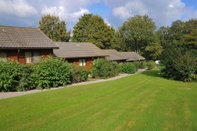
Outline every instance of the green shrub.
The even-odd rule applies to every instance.
[[[20,69],[21,77],[19,81],[19,84],[16,88],[17,91],[23,91],[30,90],[35,88],[35,84],[32,76],[33,70],[33,65],[22,65],[21,63],[20,67],[21,67]]]
[[[17,80],[19,79],[20,75],[19,68],[19,64],[14,61],[10,61],[4,62],[5,61],[0,61],[0,90],[3,91],[15,91],[16,89],[17,83],[18,85]]]
[[[145,69],[146,67],[146,62],[145,61],[141,61],[139,65],[140,70],[141,69]]]
[[[178,80],[184,81],[186,82],[193,81],[197,80],[197,51],[195,50],[188,49],[182,48],[172,48],[170,49],[166,49],[162,56],[161,61],[161,75],[168,78]]]
[[[133,74],[137,71],[136,66],[135,64],[128,62],[126,63],[121,65],[121,72],[124,73]]]
[[[120,69],[121,69],[119,64],[116,62],[111,62],[112,69],[113,69],[111,73],[112,73],[112,76],[116,76],[119,75],[120,71]]]
[[[63,61],[63,60],[55,58],[48,58],[41,60],[39,63],[34,66],[33,71],[32,77],[35,82],[36,88],[40,88],[41,89],[55,87],[62,86],[66,85],[72,81],[70,81],[71,71],[71,65],[68,63]]]
[[[74,66],[73,64],[71,72],[71,81],[72,83],[76,83],[80,82],[87,81],[88,77],[89,71],[85,69],[84,68],[79,66]]]
[[[148,61],[147,64],[148,70],[151,70],[155,68],[156,64],[154,61]]]
[[[119,74],[119,66],[116,62],[112,62],[108,61],[105,59],[97,59],[93,61],[93,65],[91,69],[91,74],[93,78],[107,78],[115,76]]]
[[[133,63],[136,67],[136,72],[139,68],[140,63],[137,61],[133,62]]]

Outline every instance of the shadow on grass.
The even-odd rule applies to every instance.
[[[163,77],[159,75],[160,71],[158,70],[148,70],[141,73],[142,74],[153,77]]]

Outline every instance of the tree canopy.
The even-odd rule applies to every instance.
[[[53,40],[51,41],[67,42],[69,41],[70,37],[70,31],[67,32],[66,26],[66,22],[64,21],[60,21],[59,17],[58,16],[48,15],[44,15],[39,22],[39,26],[40,30],[41,30],[51,39]]]
[[[177,21],[172,22],[171,26],[167,27],[160,27],[157,31],[158,37],[164,49],[167,48],[171,48],[172,46],[181,47],[179,46],[191,49],[197,49],[197,20],[193,19],[187,20],[189,21],[184,22],[180,20],[175,20]]]
[[[122,39],[123,40],[119,39],[120,41],[124,41],[124,42],[126,45],[128,51],[130,50],[139,53],[147,58],[154,59],[156,59],[157,55],[156,54],[160,53],[161,48],[160,44],[156,39],[154,32],[156,29],[155,23],[153,21],[148,15],[140,16],[141,15],[137,15],[132,17],[131,17],[126,21],[123,24],[119,29],[119,35],[121,35]],[[152,53],[157,53],[153,55]],[[154,58],[151,57],[154,56]]]
[[[115,30],[111,27],[106,24],[103,19],[103,18],[97,15],[89,14],[84,14],[79,20],[77,23],[74,27],[72,41],[75,42],[91,42],[97,46],[102,49],[106,49],[113,48],[115,39]]]

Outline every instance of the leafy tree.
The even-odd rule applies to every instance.
[[[164,49],[175,45],[185,47],[185,48],[196,49],[197,39],[196,40],[197,32],[197,20],[193,19],[184,22],[180,20],[174,21],[170,27],[161,27],[157,30],[157,34],[161,44],[162,45]]]
[[[60,21],[59,17],[58,16],[48,15],[44,15],[39,22],[39,26],[40,30],[42,30],[48,37],[54,41],[64,42],[68,42],[70,38],[70,32],[67,32],[66,25],[65,21]]]
[[[115,36],[115,30],[111,27],[106,24],[103,19],[103,18],[97,15],[87,14],[83,14],[85,15],[81,17],[78,22],[74,27],[72,41],[75,42],[91,42],[100,48],[104,49],[108,49],[113,47],[114,46]]]
[[[118,50],[119,51],[128,51],[128,48],[124,39],[123,38],[123,32],[119,31],[121,30],[119,29],[115,31],[115,42],[114,49]]]
[[[185,42],[185,47],[192,49],[197,49],[197,21],[196,19],[192,19],[190,20],[185,22],[185,28],[187,33],[185,34],[183,38],[184,38]]]
[[[127,44],[127,49],[128,51],[131,50],[141,54],[142,55],[147,58],[154,59],[151,57],[151,53],[155,54],[153,53],[157,50],[153,49],[155,44],[156,46],[157,44],[159,51],[161,48],[159,44],[161,43],[156,43],[154,32],[156,28],[155,24],[152,19],[147,16],[149,15],[139,16],[141,15],[137,15],[135,16],[130,18],[126,21],[123,24],[119,29],[119,31],[123,38],[125,43]]]
[[[178,20],[173,22],[172,23],[170,29],[171,38],[173,46],[174,45],[183,45],[184,44],[184,40],[183,37],[184,33],[186,33],[185,27],[185,23],[180,20]]]
[[[170,32],[170,27],[167,27],[163,26],[159,28],[156,33],[157,39],[159,40],[160,44],[161,45],[163,49],[165,49],[172,45],[172,42]]]

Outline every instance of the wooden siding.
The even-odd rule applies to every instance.
[[[0,50],[0,52],[6,52],[7,54],[7,58],[10,59],[17,61],[22,64],[23,64],[27,63],[25,61],[25,52],[33,52],[31,53],[35,52],[39,52],[40,54],[40,58],[47,58],[48,56],[52,56],[53,52],[53,50],[51,49],[36,49],[38,50],[34,49],[35,50],[28,49],[25,49],[21,50]]]
[[[17,57],[17,50],[13,50],[9,51],[6,50],[5,52],[7,52],[7,58],[10,59],[17,61],[18,60]]]
[[[91,67],[93,63],[94,59],[96,59],[100,57],[93,58],[95,57],[89,57],[85,58],[76,58],[64,59],[70,63],[72,63],[77,66],[80,66],[80,61],[79,63],[80,59],[86,59],[86,66],[81,66],[88,70],[90,70]],[[101,57],[99,58],[103,58],[105,57]]]

